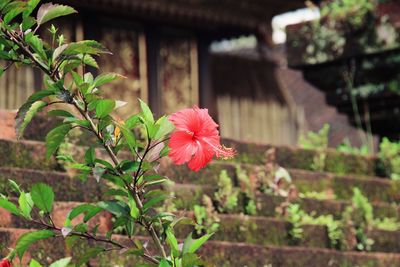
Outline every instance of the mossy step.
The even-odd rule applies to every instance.
[[[268,156],[269,161],[273,161],[282,167],[308,170],[312,170],[313,159],[318,156],[321,152],[317,150],[304,149],[302,148],[291,146],[276,146],[241,142],[229,139],[224,139],[223,141],[224,145],[235,148],[238,152],[237,156],[231,160],[235,162],[255,164],[264,164],[266,161]],[[324,171],[341,174],[354,174],[375,176],[376,172],[378,160],[375,156],[364,156],[342,153],[332,149],[325,150],[326,156]]]
[[[54,158],[46,159],[46,149],[44,143],[35,141],[18,141],[12,140],[0,139],[0,167],[14,167],[34,169],[47,170],[58,170],[62,169],[61,167]]]
[[[239,266],[256,267],[272,265],[282,267],[319,267],[323,266],[344,267],[398,267],[400,264],[400,254],[390,253],[382,253],[370,252],[366,253],[354,252],[343,252],[329,249],[281,246],[268,246],[252,245],[244,243],[235,243],[219,241],[209,241],[198,251],[202,258],[206,262],[205,266],[210,267],[214,266],[223,267]],[[66,247],[62,237],[56,239],[43,240],[37,243],[29,249],[22,262],[22,266],[26,266],[30,258],[34,258],[38,260],[46,266],[51,262],[63,257],[73,255],[74,259],[85,252],[93,243],[90,244],[83,242],[70,248]],[[112,266],[134,266],[144,262],[135,256],[122,256],[116,252],[107,252],[100,255],[98,259],[90,261],[91,266],[107,267]],[[0,248],[0,256],[4,257],[9,252],[7,247],[13,247],[18,237],[30,230],[24,229],[4,228],[0,228],[0,243],[4,246]],[[113,236],[113,239],[121,243],[127,244],[130,242],[126,237],[120,236]],[[142,237],[136,238],[145,243],[149,239]],[[18,266],[17,259],[13,266]],[[150,242],[149,249],[153,250]]]
[[[400,202],[400,181],[391,180],[379,177],[350,175],[340,175],[324,172],[318,172],[295,169],[290,169],[289,172],[299,192],[307,192],[314,191],[318,192],[330,190],[334,193],[337,199],[351,199],[353,195],[353,188],[357,186],[369,200],[373,202]]]
[[[173,202],[177,208],[181,209],[192,210],[195,205],[201,203],[203,195],[207,195],[215,201],[214,192],[216,188],[213,190],[208,185],[205,189],[201,186],[175,184],[169,190],[174,193],[175,198]],[[336,218],[340,218],[342,213],[347,206],[351,204],[349,201],[339,200],[320,200],[312,198],[298,198],[290,202],[300,204],[301,208],[310,213],[314,213],[317,215],[326,215],[331,214]],[[255,195],[257,214],[263,216],[274,217],[278,208],[288,200],[283,197],[260,193]],[[372,203],[375,217],[380,218],[389,217],[400,218],[400,206],[395,204],[381,203]],[[245,213],[244,199],[245,195],[239,195],[237,207],[232,210],[232,213]]]
[[[243,242],[252,244],[267,245],[290,245],[292,242],[288,234],[289,224],[283,220],[274,218],[260,217],[241,215],[228,215],[220,214],[218,217],[221,222],[220,228],[213,237],[213,240],[236,242]],[[304,233],[305,239],[299,241],[298,244],[307,247],[329,247],[329,242],[326,230],[324,227],[313,225],[308,225],[304,227]],[[40,225],[32,223],[21,217],[13,215],[4,209],[0,208],[0,227],[25,228],[40,228]],[[82,203],[78,202],[55,202],[52,216],[54,224],[59,228],[63,227],[66,219],[70,210]],[[112,229],[111,215],[105,211],[92,218],[89,226],[95,226],[99,224],[98,232],[103,234]],[[192,226],[181,226],[176,228],[177,236],[183,238],[196,229]],[[193,217],[193,214],[181,211],[177,213],[183,216]],[[72,223],[76,224],[81,222],[83,217],[79,216],[78,218],[74,219]],[[139,231],[144,229],[138,229]]]
[[[287,169],[291,176],[293,183],[300,193],[315,191],[315,192],[332,191],[335,195],[337,199],[348,200],[353,196],[353,187],[358,187],[370,201],[379,202],[400,202],[400,181],[396,181],[380,177],[353,175],[342,175],[326,172],[320,172],[297,169]],[[235,186],[241,186],[236,170],[239,165],[245,174],[253,180],[262,179],[266,174],[260,176],[260,173],[264,172],[265,168],[261,165],[245,164],[233,163],[229,162],[215,161],[203,169],[197,172],[193,172],[185,166],[172,166],[168,160],[164,160],[160,170],[162,174],[179,183],[189,183],[203,185],[217,185],[221,171],[226,171],[228,175],[232,179]]]
[[[215,234],[212,239],[220,241],[239,242],[262,245],[271,245],[286,246],[295,244],[296,246],[311,247],[328,248],[332,246],[329,239],[327,227],[320,225],[303,225],[303,238],[298,240],[293,240],[289,235],[290,224],[284,220],[280,219],[257,216],[219,214],[218,218],[221,222],[219,230]],[[400,252],[400,243],[397,242],[400,238],[400,231],[386,231],[374,229],[368,232],[368,236],[374,240],[371,250],[385,252]],[[0,227],[25,228],[40,228],[39,225],[31,223],[20,217],[11,214],[0,207]],[[56,202],[52,214],[53,222],[58,228],[62,228],[70,210],[82,203],[72,202]],[[103,234],[112,229],[111,214],[103,212],[96,216],[91,220],[89,225],[94,226],[99,225],[98,232]],[[176,235],[180,238],[184,238],[191,232],[195,230],[192,226],[179,226],[175,229]],[[72,222],[77,224],[83,220],[81,215]],[[192,213],[178,212],[183,216],[193,217]],[[142,233],[143,229],[138,229],[138,234]]]
[[[94,179],[89,179],[84,182],[64,172],[54,171],[49,171],[26,169],[16,168],[0,167],[0,193],[10,196],[14,195],[9,185],[8,179],[15,180],[24,190],[29,190],[32,185],[36,183],[43,182],[50,185],[54,191],[58,201],[74,201],[85,202],[98,201],[105,191],[105,187],[101,183],[97,183]]]
[[[313,158],[321,152],[314,150],[308,150],[294,147],[282,146],[276,146],[246,143],[225,139],[224,143],[236,148],[238,152],[237,156],[232,160],[233,162],[257,164],[264,164],[267,160],[267,154],[269,154],[269,161],[275,162],[281,166],[287,168],[294,168],[299,169],[312,170]],[[44,158],[45,152],[44,143],[33,141],[16,141],[4,139],[0,141],[0,152],[2,152],[0,159],[0,166],[29,167],[37,169],[48,169],[54,164],[55,160],[47,160]],[[325,171],[342,174],[348,174],[350,173],[364,175],[375,175],[377,160],[375,157],[358,156],[354,155],[340,153],[334,150],[327,150]],[[42,154],[34,153],[41,150]],[[32,152],[32,146],[36,147]]]
[[[52,171],[43,171],[14,168],[0,168],[0,193],[7,195],[13,195],[8,184],[8,179],[13,179],[25,189],[28,190],[33,183],[44,182],[52,186],[58,201],[68,201],[91,202],[100,200],[102,195],[107,189],[102,183],[97,183],[96,179],[90,178],[85,182],[80,181],[79,179],[70,177],[67,173]],[[206,186],[187,184],[175,184],[168,189],[175,194],[174,204],[180,209],[192,210],[194,206],[201,203],[203,195],[207,195],[214,199],[214,193],[216,188],[214,185]],[[299,203],[304,210],[308,212],[314,211],[318,214],[332,214],[336,217],[340,217],[341,213],[349,203],[348,201],[334,200],[320,200],[309,198],[295,200],[294,203]],[[275,216],[276,210],[286,199],[282,197],[263,194],[257,194],[257,214],[270,217]],[[393,217],[400,218],[400,207],[394,204],[380,203],[373,204],[375,217]],[[239,205],[234,212],[244,212],[243,199],[239,197]]]

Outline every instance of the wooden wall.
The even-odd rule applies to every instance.
[[[270,62],[258,59],[228,54],[215,54],[212,59],[213,69],[212,73],[213,87],[214,89],[221,134],[224,137],[237,139],[245,141],[274,144],[296,144],[301,124],[302,112],[294,105],[292,101],[286,93],[276,74],[275,66]]]
[[[27,67],[21,67],[17,69],[15,66],[11,66],[0,78],[0,109],[18,109],[35,90],[34,77],[34,69]]]

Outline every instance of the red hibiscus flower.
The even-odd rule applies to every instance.
[[[180,165],[187,162],[190,169],[197,171],[206,166],[212,159],[215,156],[223,158],[229,158],[235,155],[235,150],[221,146],[219,133],[217,129],[218,125],[214,121],[209,115],[207,109],[201,109],[196,106],[190,109],[184,109],[173,114],[168,118],[175,126],[175,130],[171,135],[169,145],[170,149],[169,156],[175,164]]]
[[[6,258],[0,261],[0,267],[12,267],[12,265],[10,261]]]

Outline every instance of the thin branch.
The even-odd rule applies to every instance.
[[[26,47],[23,41],[19,36],[15,36],[13,32],[3,28],[0,30],[13,42],[21,49],[23,55],[30,59],[33,63],[52,79],[56,83],[59,79],[60,75],[58,71],[52,73],[43,62],[39,61],[30,50],[28,44]],[[86,110],[82,110],[78,104],[77,100],[74,96],[73,102],[67,104],[72,104],[89,123],[92,131],[103,145],[116,167],[119,165],[119,161],[117,157],[110,146],[105,143],[102,135],[100,131],[98,131],[96,125]],[[145,227],[151,236],[156,245],[162,254],[165,259],[167,256],[164,248],[153,226],[149,223],[145,221]],[[109,243],[123,248],[123,246],[117,244],[112,241],[104,239],[100,239],[91,235],[83,233],[72,233],[75,235],[95,240],[96,241]],[[127,187],[133,195],[136,204],[142,213],[143,208],[143,204],[141,200],[137,191],[131,187]],[[142,256],[149,261],[158,264],[158,261],[152,257],[148,255]],[[143,162],[144,158],[148,151],[150,146],[150,139],[148,145],[148,146],[141,160],[140,168]],[[61,229],[52,226],[44,223],[41,224],[45,226],[55,230],[61,231]],[[69,92],[64,86],[63,88],[64,91]],[[124,173],[120,173],[121,175]]]

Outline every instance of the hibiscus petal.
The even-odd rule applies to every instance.
[[[171,136],[169,144],[170,149],[169,156],[173,161],[175,164],[180,165],[190,160],[192,156],[192,155],[196,153],[198,149],[198,145],[193,139],[191,135],[185,132],[181,131],[175,131]]]
[[[188,167],[194,171],[198,171],[206,166],[212,159],[215,153],[212,147],[205,143],[201,141],[197,142],[200,144],[197,151],[189,162]]]

